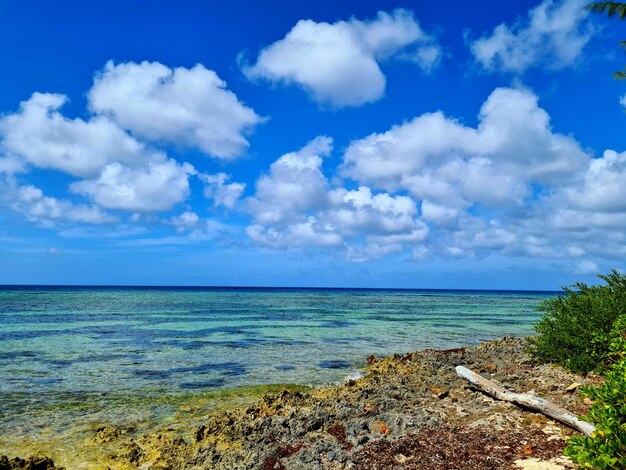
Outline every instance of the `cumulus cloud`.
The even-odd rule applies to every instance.
[[[561,259],[572,259],[593,257],[616,260],[626,255],[626,209],[621,202],[624,196],[619,196],[617,202],[611,201],[626,173],[624,167],[615,164],[621,155],[608,150],[602,158],[590,158],[586,166],[569,178],[536,187],[536,192],[525,204],[516,210],[493,211],[485,207],[475,206],[459,212],[453,224],[444,225],[428,222],[435,244],[429,248],[431,253],[444,253],[447,249],[450,255],[469,257],[485,256],[496,253],[512,256],[524,256]]]
[[[475,127],[466,126],[440,112],[424,114],[382,133],[377,133],[353,142],[346,150],[340,171],[343,176],[391,193],[407,191],[420,207],[419,220],[426,225],[430,233],[424,243],[412,249],[414,260],[422,260],[433,256],[456,257],[479,257],[497,253],[504,255],[567,259],[595,257],[617,259],[626,255],[626,209],[624,194],[626,183],[626,154],[608,150],[599,159],[587,154],[573,138],[556,133],[551,128],[549,115],[539,107],[536,96],[527,90],[499,88],[489,96],[479,111],[479,124]]]
[[[423,241],[428,236],[428,229],[425,224],[417,219],[418,210],[414,201],[406,196],[375,193],[365,185],[353,190],[332,186],[322,171],[323,158],[332,153],[332,140],[323,136],[315,139],[300,150],[283,155],[271,165],[269,173],[260,177],[257,182],[255,195],[247,200],[248,210],[255,222],[246,229],[248,236],[258,243],[275,248],[312,247],[342,247],[349,260],[358,261],[380,257],[392,251],[399,251],[403,246]]]
[[[592,35],[592,28],[586,19],[585,0],[544,0],[538,6],[530,10],[526,19],[519,19],[510,26],[503,23],[497,26],[491,34],[485,34],[480,38],[469,42],[469,46],[475,60],[484,70],[522,73],[532,66],[542,65],[554,69],[564,68],[574,64]]]
[[[78,118],[69,120],[58,111],[68,99],[65,95],[46,93],[35,93],[26,101],[22,102],[17,113],[7,115],[0,120],[0,132],[2,136],[0,147],[5,155],[37,167],[59,170],[78,177],[95,177],[103,167],[113,160],[131,164],[137,164],[146,159],[148,155],[144,146],[106,118],[100,117],[87,121]]]
[[[318,137],[298,151],[289,153],[282,156],[271,165],[269,173],[260,177],[256,183],[256,195],[248,200],[249,211],[259,223],[269,223],[274,224],[292,221],[308,210],[324,207],[328,201],[327,189],[328,183],[321,170],[322,158],[328,156],[332,150],[332,139],[325,137]]]
[[[453,207],[435,203],[435,202],[428,200],[422,200],[421,207],[422,218],[427,221],[429,221],[441,226],[455,225],[461,212],[468,204],[468,203],[464,201],[457,207]]]
[[[63,95],[46,93],[34,93],[30,99],[21,103],[19,111],[0,118],[0,148],[5,157],[0,160],[0,168],[6,173],[26,172],[30,167],[58,170],[80,179],[70,184],[70,191],[86,196],[102,208],[144,212],[168,210],[186,198],[189,190],[188,176],[195,174],[194,168],[187,163],[180,164],[162,152],[149,147],[128,134],[116,124],[104,116],[96,116],[88,120],[67,118],[59,111],[68,98]],[[32,213],[36,207],[53,206],[63,213],[86,212],[82,218],[74,217],[76,221],[99,223],[102,219],[99,213],[94,215],[93,207],[83,205],[69,209],[64,202],[42,196],[38,204],[21,212]]]
[[[204,224],[196,214],[190,211],[165,219],[159,219],[149,213],[172,210],[189,196],[190,188],[189,177],[198,174],[192,165],[171,158],[156,146],[163,143],[195,147],[208,154],[225,159],[236,157],[247,150],[246,133],[262,120],[253,110],[243,105],[214,72],[200,65],[190,68],[170,68],[158,63],[126,63],[116,65],[109,61],[101,73],[97,74],[88,96],[91,117],[68,118],[60,111],[68,99],[65,95],[36,92],[14,112],[0,116],[0,175],[5,182],[0,193],[5,206],[17,211],[33,222],[48,226],[63,222],[97,224],[117,222],[119,218],[106,211],[130,211],[129,223],[164,221],[179,231],[190,231],[188,238],[209,239],[216,226],[214,222]],[[215,205],[232,209],[245,190],[245,183],[229,182],[225,172],[212,175],[199,175],[205,185],[205,195],[212,198]],[[67,187],[71,196],[65,199],[45,195],[40,188],[23,183],[34,168],[59,171],[72,177]],[[89,202],[79,203],[81,195]]]
[[[96,74],[93,86],[88,95],[90,110],[109,117],[123,128],[131,131],[135,136],[152,141],[170,142],[186,147],[195,147],[207,154],[224,159],[230,159],[243,153],[250,146],[244,135],[262,120],[251,108],[245,106],[217,75],[200,64],[189,69],[182,67],[172,69],[158,62],[124,63],[115,65],[110,60],[101,73]]]
[[[382,97],[385,91],[386,79],[380,68],[380,62],[394,58],[413,61],[426,72],[436,66],[442,54],[441,49],[433,37],[424,32],[411,12],[398,8],[391,13],[380,12],[373,21],[361,21],[354,18],[347,21],[339,21],[332,24],[301,19],[287,34],[284,38],[268,46],[261,51],[255,64],[251,66],[244,66],[243,71],[251,79],[262,78],[273,82],[294,83],[304,87],[317,101],[337,107],[356,106],[376,101]]]
[[[327,248],[340,250],[349,261],[362,262],[396,253],[407,253],[415,262],[434,257],[462,258],[483,257],[496,253],[501,255],[577,260],[589,269],[597,259],[626,257],[626,207],[623,195],[626,184],[626,153],[607,151],[599,159],[587,154],[573,138],[557,133],[551,128],[549,115],[540,107],[536,96],[527,89],[499,88],[490,95],[480,109],[478,125],[472,128],[439,112],[425,114],[385,131],[355,141],[345,150],[338,174],[331,178],[323,173],[323,160],[332,154],[332,140],[320,136],[301,149],[282,156],[257,180],[255,195],[245,201],[254,222],[245,230],[250,238],[260,244],[274,248]]]
[[[387,191],[407,190],[422,202],[422,209],[426,218],[441,222],[455,218],[460,210],[477,203],[488,206],[502,207],[520,205],[533,193],[531,185],[535,183],[546,184],[572,176],[585,167],[588,157],[574,139],[552,132],[548,114],[539,107],[536,96],[526,90],[498,88],[487,98],[479,113],[479,125],[475,128],[466,126],[440,112],[424,114],[382,133],[377,133],[351,143],[344,155],[342,175]]]
[[[32,185],[19,186],[9,195],[5,194],[5,197],[9,197],[11,206],[13,209],[23,214],[31,221],[43,226],[51,226],[58,222],[79,222],[91,224],[99,224],[117,222],[117,218],[104,212],[99,207],[80,204],[75,204],[68,200],[61,200],[54,197],[45,196],[42,190]]]
[[[216,174],[202,174],[198,176],[205,184],[204,194],[206,198],[212,199],[215,207],[223,206],[229,209],[233,209],[241,197],[245,190],[247,184],[238,182],[226,183],[232,177],[225,173],[221,172]]]
[[[386,193],[373,194],[370,188],[362,186],[355,190],[349,191],[343,188],[336,189],[329,193],[331,204],[326,217],[331,224],[339,228],[345,233],[355,235],[366,233],[370,235],[384,236],[389,234],[394,237],[401,236],[412,236],[415,230],[421,232],[422,227],[416,225],[414,217],[417,213],[416,203],[411,198],[404,196],[391,196]]]
[[[376,133],[352,142],[345,151],[336,175],[327,178],[323,170],[324,160],[332,154],[332,140],[320,136],[301,149],[279,157],[257,181],[254,195],[246,200],[247,209],[254,221],[245,231],[254,242],[274,248],[330,248],[341,251],[350,262],[361,262],[403,252],[418,262],[433,257],[470,258],[494,254],[561,259],[577,259],[597,263],[596,259],[626,257],[626,207],[623,195],[626,184],[626,154],[607,150],[601,158],[593,158],[571,137],[557,133],[552,129],[548,113],[540,107],[536,95],[525,89],[500,88],[493,91],[481,107],[476,127],[468,126],[439,112],[423,114],[381,133]]]
[[[95,201],[99,205],[105,208],[139,212],[150,212],[168,210],[186,198],[189,190],[188,175],[196,173],[193,167],[187,163],[180,165],[175,160],[170,160],[148,162],[147,167],[131,168],[117,162],[107,165],[96,179],[79,181],[71,184],[70,188],[74,193],[86,195]]]
[[[278,249],[302,247],[308,248],[313,247],[334,247],[340,245],[343,241],[340,235],[329,230],[325,227],[319,224],[315,217],[311,216],[307,220],[300,222],[295,222],[279,228],[257,224],[252,224],[245,229],[248,236],[254,241],[263,245]]]
[[[565,189],[564,193],[573,207],[598,212],[626,212],[626,152],[618,153],[612,150],[606,150],[602,158],[591,160],[587,169],[582,176],[582,180],[579,184]]]

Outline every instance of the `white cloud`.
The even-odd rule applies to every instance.
[[[599,266],[595,262],[589,261],[581,261],[571,266],[572,270],[575,274],[596,274],[600,272]]]
[[[412,60],[425,71],[431,70],[440,61],[441,49],[434,39],[422,30],[410,11],[396,8],[391,14],[380,11],[374,21],[361,21],[353,18],[347,21],[339,21],[332,24],[302,19],[280,40],[263,49],[254,65],[242,68],[250,79],[263,78],[274,82],[295,83],[301,85],[320,103],[328,103],[336,107],[357,106],[380,99],[384,95],[386,79],[378,64],[382,61],[396,58]]]
[[[618,259],[626,255],[626,154],[607,150],[601,158],[591,158],[573,138],[553,132],[549,115],[538,105],[536,96],[526,90],[503,88],[494,90],[480,109],[478,126],[469,127],[439,112],[425,114],[383,132],[352,142],[345,152],[340,175],[385,192],[391,197],[398,193],[407,194],[420,211],[412,216],[418,225],[423,224],[425,235],[413,241],[395,245],[390,237],[382,244],[370,237],[369,244],[350,244],[350,260],[361,261],[375,255],[410,249],[414,260],[423,260],[429,257],[481,257],[496,253],[507,256],[527,256],[559,259],[594,258]]]
[[[626,212],[626,152],[620,153],[610,150],[606,150],[602,158],[590,160],[587,170],[583,175],[582,181],[574,186],[565,188],[563,192],[573,207],[592,211],[613,213],[618,212]]]
[[[10,157],[0,157],[0,173],[10,174],[21,173],[26,171],[26,163],[22,159],[12,156]]]
[[[157,62],[125,63],[116,65],[110,60],[101,73],[97,74],[92,88],[89,93],[89,106],[92,111],[108,116],[122,127],[130,131],[136,136],[153,141],[173,142],[185,147],[195,147],[210,155],[225,159],[233,158],[245,152],[249,145],[244,135],[262,120],[251,108],[242,104],[234,93],[226,88],[226,83],[218,77],[216,73],[199,64],[190,69],[180,67],[172,69]]]
[[[305,221],[292,223],[281,228],[267,227],[260,224],[252,224],[245,229],[248,236],[254,241],[260,244],[277,249],[306,247],[304,248],[317,247],[335,247],[342,243],[342,237],[338,234],[328,230],[317,222],[315,218],[311,216]]]
[[[221,172],[216,174],[202,174],[198,176],[205,184],[204,194],[206,198],[213,199],[214,207],[223,206],[229,209],[233,209],[241,197],[246,188],[246,184],[237,182],[227,183],[231,175]]]
[[[564,68],[574,64],[593,33],[590,24],[586,21],[587,13],[585,9],[586,0],[543,0],[541,4],[529,11],[527,19],[519,19],[511,26],[499,24],[490,35],[486,34],[480,38],[469,43],[470,49],[476,61],[486,70],[522,73],[530,67],[541,65],[554,69]]]
[[[626,94],[625,94],[621,97],[620,102],[620,104],[626,108]]]
[[[549,226],[557,231],[562,231],[577,232],[581,233],[589,229],[626,229],[626,213],[604,212],[594,212],[577,209],[570,206],[565,198],[553,198],[549,202],[551,207],[556,208],[550,216],[548,220]],[[561,196],[570,192],[574,188],[570,187],[566,187],[558,193]]]
[[[92,224],[100,224],[116,222],[117,218],[106,213],[96,206],[91,206],[80,204],[75,204],[67,200],[62,200],[49,196],[45,196],[40,189],[32,185],[28,185],[13,188],[14,190],[3,196],[10,198],[11,207],[18,212],[22,213],[31,221],[38,224],[49,227],[55,224],[55,222],[76,222]]]
[[[283,155],[271,165],[269,174],[261,176],[256,183],[256,195],[248,200],[249,211],[258,222],[274,224],[292,221],[312,209],[323,208],[328,202],[327,187],[328,183],[321,170],[322,158],[329,155],[332,150],[332,139],[325,137],[318,137],[298,151]]]
[[[403,248],[402,244],[396,243],[381,244],[379,243],[369,243],[359,246],[347,246],[346,257],[348,261],[355,263],[361,263],[382,258],[390,254],[400,252]]]
[[[142,144],[128,135],[116,125],[105,118],[99,117],[86,121],[79,118],[69,120],[58,111],[67,100],[64,95],[44,93],[34,93],[30,99],[21,103],[19,112],[5,116],[0,120],[1,148],[3,153],[14,159],[18,159],[38,167],[59,170],[80,177],[95,177],[103,167],[113,160],[136,165],[148,157],[148,153]]]
[[[22,103],[18,112],[5,116],[0,120],[1,150],[7,156],[0,161],[0,165],[8,173],[25,172],[30,166],[61,171],[81,179],[70,184],[70,191],[89,197],[101,208],[143,212],[167,210],[185,199],[189,189],[188,176],[196,173],[193,167],[186,163],[180,164],[160,152],[150,148],[129,135],[106,117],[96,116],[86,121],[80,118],[70,119],[62,115],[59,110],[66,100],[65,96],[56,94],[34,93],[30,99]],[[93,215],[94,207],[82,205],[69,210],[65,202],[43,196],[36,206],[21,211],[30,214],[38,207],[48,206],[65,214],[86,211],[82,218],[84,222],[99,223],[101,219],[100,214]]]
[[[482,230],[474,235],[473,242],[473,246],[480,248],[498,248],[511,246],[517,242],[517,235],[509,230],[501,228],[497,226],[492,226],[485,230]]]
[[[245,201],[254,221],[245,231],[257,243],[278,249],[297,247],[333,248],[342,252],[349,261],[362,262],[396,253],[411,252],[413,260],[423,260],[429,257],[475,258],[495,254],[559,259],[604,258],[615,259],[626,255],[626,207],[623,195],[626,184],[626,155],[611,151],[596,159],[585,153],[574,139],[557,133],[550,128],[550,116],[538,106],[537,97],[527,90],[502,88],[494,91],[482,105],[477,127],[466,126],[439,113],[425,114],[387,131],[355,141],[347,148],[338,171],[346,180],[327,177],[322,170],[324,160],[332,151],[330,138],[317,138],[302,149],[282,156],[272,164],[268,173],[258,179],[254,196]],[[358,189],[348,189],[354,181],[359,184]]]
[[[169,222],[176,228],[176,231],[181,233],[194,228],[197,227],[200,221],[200,217],[194,212],[190,211],[186,211],[178,216],[172,216]]]
[[[145,168],[131,168],[116,162],[107,165],[96,179],[79,181],[71,184],[70,188],[72,192],[85,195],[91,198],[99,205],[106,208],[140,212],[148,212],[169,210],[187,197],[189,190],[188,175],[196,173],[193,167],[186,163],[179,165],[175,160],[150,161]]]
[[[434,203],[433,201],[427,200],[422,200],[421,209],[423,220],[430,221],[438,225],[446,226],[451,224],[454,225],[457,221],[461,212],[464,208],[463,206],[468,204],[464,204],[460,207],[452,207],[441,204]]]
[[[345,233],[356,235],[366,233],[370,235],[405,234],[410,233],[417,228],[414,218],[417,212],[417,208],[414,201],[407,196],[397,196],[393,197],[386,193],[373,195],[369,187],[361,186],[356,190],[348,191],[342,188],[330,192],[331,205],[325,216],[329,223],[339,228]]]
[[[407,244],[414,244],[422,241],[428,236],[428,229],[425,224],[417,219],[418,210],[414,201],[406,196],[392,196],[386,193],[374,194],[366,185],[354,190],[331,186],[321,169],[324,157],[329,155],[332,150],[332,141],[326,137],[318,137],[301,149],[282,156],[271,165],[269,173],[258,179],[254,197],[247,199],[248,211],[256,222],[245,229],[248,236],[258,243],[275,248],[314,247],[343,247],[347,258],[354,262],[380,257],[387,253],[400,250]]]
[[[377,133],[351,143],[345,153],[342,174],[359,182],[390,191],[407,190],[418,199],[425,201],[422,205],[426,217],[433,221],[452,218],[461,209],[477,203],[492,207],[519,206],[533,193],[531,185],[535,183],[547,184],[570,177],[585,167],[588,157],[572,138],[551,132],[548,114],[538,106],[536,95],[524,90],[500,88],[494,91],[482,106],[477,128],[467,127],[439,112],[422,115],[382,133]]]
[[[518,211],[508,210],[499,212],[477,209],[462,211],[453,225],[443,225],[427,221],[431,230],[429,256],[447,254],[457,257],[482,257],[497,253],[502,255],[560,259],[573,259],[585,257],[598,257],[608,259],[619,259],[626,255],[626,212],[615,213],[597,212],[573,208],[564,194],[567,189],[575,186],[576,180],[563,187],[553,186],[544,194],[539,194]]]

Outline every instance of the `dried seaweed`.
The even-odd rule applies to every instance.
[[[566,441],[559,439],[548,439],[547,435],[541,431],[528,429],[499,431],[487,428],[472,428],[453,426],[438,426],[415,434],[411,434],[392,441],[383,439],[368,443],[353,454],[353,461],[356,469],[367,470],[399,469],[412,470],[469,470],[500,469],[511,468],[515,460],[531,456],[546,460],[562,455],[562,450]]]

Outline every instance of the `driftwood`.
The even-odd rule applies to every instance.
[[[459,376],[471,383],[474,387],[499,400],[511,402],[539,412],[571,427],[579,431],[587,436],[591,436],[592,432],[596,430],[595,426],[589,422],[583,421],[570,412],[544,399],[527,394],[511,392],[468,369],[462,366],[457,366],[456,371]]]

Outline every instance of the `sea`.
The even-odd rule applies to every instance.
[[[91,433],[103,426],[120,426],[138,433],[164,428],[184,435],[194,429],[210,411],[251,402],[264,393],[284,387],[302,388],[341,383],[362,373],[368,355],[382,356],[428,348],[445,349],[472,345],[501,336],[529,336],[539,315],[538,305],[558,292],[370,289],[167,287],[82,287],[0,286],[0,455],[40,451],[58,455],[95,455],[85,445]]]

